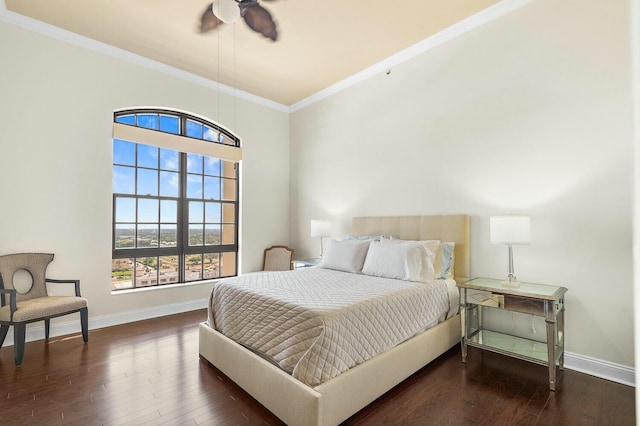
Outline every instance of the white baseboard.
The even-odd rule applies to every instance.
[[[89,330],[94,330],[107,327],[154,318],[206,308],[207,304],[207,299],[200,299],[187,302],[172,304],[115,314],[93,317],[89,318],[88,326]],[[69,320],[64,322],[56,323],[51,322],[50,337],[62,336],[81,332],[81,328],[79,314],[73,314],[68,316]],[[28,342],[44,339],[44,322],[37,322],[27,325],[25,340]],[[9,332],[2,347],[13,346],[14,339],[13,334],[13,328],[10,328]]]
[[[598,377],[615,382],[630,386],[635,387],[635,369],[631,367],[626,366],[574,353],[565,352],[565,368]]]
[[[207,298],[187,302],[172,304],[115,314],[89,318],[89,329],[92,330],[169,315],[207,308]],[[578,354],[566,352],[565,357],[565,368],[626,385],[635,387],[635,369],[630,367]],[[51,324],[51,337],[67,335],[81,332],[79,317],[75,318],[67,322]],[[33,327],[27,326],[26,342],[44,339],[44,323],[35,323]],[[13,346],[13,329],[11,328],[2,347]]]

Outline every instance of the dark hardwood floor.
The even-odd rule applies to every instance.
[[[12,346],[0,349],[0,424],[147,425],[185,425],[282,424],[279,420],[215,368],[199,358],[197,324],[206,319],[206,312],[203,310],[92,331],[85,346],[80,334],[27,343],[23,364],[19,367],[14,366]],[[560,373],[557,392],[548,391],[547,368],[470,348],[467,366],[460,362],[460,348],[456,346],[345,422],[350,425],[421,424],[635,425],[634,388],[568,370]]]

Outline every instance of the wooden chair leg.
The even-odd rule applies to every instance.
[[[45,324],[45,339],[48,340],[50,335],[50,318],[49,320],[48,318],[44,320]]]
[[[9,325],[4,325],[4,324],[0,326],[0,348],[1,348],[3,344],[9,329]]]
[[[24,354],[25,341],[26,327],[26,323],[14,323],[14,349],[15,365],[20,365],[22,361]]]
[[[86,344],[88,341],[88,308],[84,308],[80,310],[81,323],[83,340]]]

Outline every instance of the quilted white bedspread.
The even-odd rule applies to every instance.
[[[450,300],[450,296],[456,299],[457,291],[454,280],[438,280],[426,284],[354,274],[318,268],[308,268],[295,271],[254,273],[222,280],[215,285],[211,293],[209,308],[209,324],[221,333],[258,353],[309,386],[316,386],[361,363],[391,348],[435,324],[440,320],[457,312],[458,300]]]

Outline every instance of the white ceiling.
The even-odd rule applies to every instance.
[[[250,30],[243,21],[225,25],[211,33],[203,34],[198,32],[199,18],[211,0],[5,0],[7,10],[116,47],[207,79],[221,83],[286,106],[292,105],[380,62],[391,56],[496,4],[500,0],[282,0],[261,2],[262,6],[270,10],[278,26],[279,38],[275,43]]]

